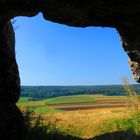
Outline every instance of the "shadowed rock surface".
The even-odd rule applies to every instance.
[[[104,134],[100,136],[96,136],[95,138],[91,139],[88,140],[139,140],[140,138],[140,136],[132,134],[131,132],[123,131],[118,131],[116,132],[115,132]]]
[[[18,68],[15,58],[15,41],[14,32],[12,26],[10,22],[6,22],[8,23],[6,24],[1,25],[0,30],[0,39],[1,37],[0,44],[0,137],[3,138],[3,137],[9,139],[21,139],[22,134],[23,130],[25,127],[23,118],[21,113],[17,107],[16,104],[17,100],[18,101],[20,93],[20,82]]]
[[[111,27],[116,28],[120,36],[122,43],[123,48],[130,58],[129,62],[134,78],[138,82],[140,82],[140,26],[139,28],[140,23],[139,19],[140,15],[140,1],[138,0],[129,1],[125,0],[78,0],[1,0],[0,3],[0,114],[0,129],[1,135],[6,135],[7,131],[9,139],[15,138],[13,139],[16,140],[22,135],[23,130],[18,128],[23,128],[24,123],[20,112],[17,108],[15,104],[18,101],[20,92],[20,80],[19,76],[18,67],[15,58],[15,50],[14,32],[11,25],[9,21],[13,18],[17,16],[36,16],[40,11],[43,15],[45,20],[49,20],[55,22],[65,24],[70,26],[83,27],[92,26]]]

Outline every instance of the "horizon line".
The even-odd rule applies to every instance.
[[[88,85],[84,84],[86,85],[20,85],[23,86],[121,86],[125,84],[108,84],[94,85]],[[130,85],[140,85],[137,83],[133,83]]]

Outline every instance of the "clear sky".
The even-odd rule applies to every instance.
[[[130,77],[131,83],[135,83],[134,81],[128,65],[128,58],[121,46],[120,39],[115,29],[109,28],[94,27],[80,28],[71,27],[64,25],[51,22],[43,19],[41,13],[35,17],[31,18],[24,17],[20,17],[16,18],[16,23],[14,24],[16,36],[16,55],[19,67],[21,80],[21,85],[107,85],[122,84],[122,77]]]

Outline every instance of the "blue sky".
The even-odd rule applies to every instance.
[[[94,27],[80,28],[71,27],[64,25],[51,22],[43,19],[41,13],[33,18],[21,17],[16,18],[16,23],[14,24],[16,36],[16,53],[17,61],[19,66],[21,81],[21,85],[107,85],[122,84],[122,77],[130,77],[131,83],[135,83],[134,81],[128,65],[128,58],[121,46],[120,39],[115,29],[109,28]]]

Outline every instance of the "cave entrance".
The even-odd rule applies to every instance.
[[[130,71],[128,68],[128,58],[124,52],[122,48],[119,36],[115,29],[110,28],[90,27],[84,28],[70,27],[63,25],[50,22],[43,19],[41,13],[35,17],[31,18],[24,17],[20,17],[16,18],[15,27],[19,26],[19,28],[15,30],[16,34],[16,53],[20,71],[21,83],[23,85],[98,85],[121,84],[121,78],[124,76],[131,76]]]
[[[75,135],[79,134],[78,128],[82,128],[79,137],[92,138],[92,133],[96,128],[91,126],[100,126],[102,122],[96,123],[99,119],[102,121],[102,116],[109,118],[110,115],[114,116],[115,112],[124,112],[124,97],[113,98],[100,95],[89,95],[92,87],[88,85],[104,85],[121,84],[121,78],[125,75],[130,75],[127,62],[128,58],[125,54],[121,46],[120,39],[115,29],[109,28],[90,27],[86,28],[77,28],[44,21],[40,15],[37,16],[32,18],[16,18],[17,21],[15,25],[21,25],[16,31],[16,55],[19,66],[21,81],[21,85],[27,85],[21,88],[21,95],[22,97],[17,104],[20,108],[28,106],[32,108],[37,113],[45,118],[47,113],[48,120],[44,123],[50,123],[57,133],[58,130],[53,126],[60,127],[62,123],[72,136],[73,138],[72,128],[66,126],[70,126],[74,127]],[[48,100],[39,94],[46,92],[46,91],[50,94],[55,93],[59,96],[60,93],[62,97],[50,96]],[[74,88],[84,91],[88,86],[90,89],[86,95],[81,95],[80,91],[74,91]],[[62,96],[69,92],[73,92],[80,95],[73,96],[68,94],[70,96]],[[78,111],[76,112],[68,113],[64,115],[63,112],[67,112],[70,111]],[[35,93],[35,97],[28,96]],[[94,112],[97,115],[90,115]],[[100,87],[96,87],[98,92]],[[49,117],[48,113],[53,114]],[[81,85],[84,85],[84,90]],[[102,99],[96,102],[94,102],[99,99]],[[114,87],[110,87],[110,90]],[[58,115],[55,113],[61,113]],[[46,87],[45,85],[50,85]],[[86,135],[87,130],[88,134]]]

